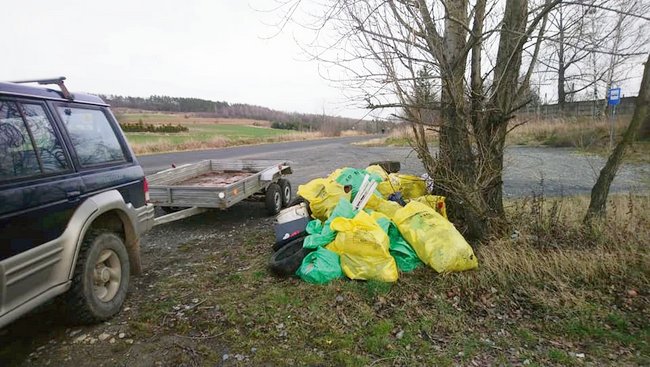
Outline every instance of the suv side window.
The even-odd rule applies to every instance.
[[[74,107],[59,106],[57,109],[71,140],[73,147],[82,166],[90,166],[107,163],[116,162],[125,162],[125,157],[122,148],[111,125],[103,111],[99,110]]]
[[[43,172],[46,173],[64,171],[68,169],[68,162],[59,141],[54,134],[53,127],[49,120],[43,106],[36,104],[23,103],[22,105],[27,124],[32,134],[41,160]]]
[[[5,101],[0,101],[0,154],[3,158],[0,162],[0,181],[68,170],[68,162],[59,142],[54,133],[52,125],[41,105],[35,104],[27,104],[21,105],[15,102]]]

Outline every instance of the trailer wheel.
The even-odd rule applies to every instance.
[[[271,183],[266,190],[266,194],[265,201],[266,207],[270,215],[276,215],[282,208],[282,197],[281,190],[279,185],[275,183]]]
[[[282,198],[282,206],[284,207],[288,207],[292,199],[292,194],[291,185],[289,181],[285,179],[279,179],[278,181],[278,185],[280,186]]]

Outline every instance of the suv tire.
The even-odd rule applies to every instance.
[[[119,312],[126,297],[130,275],[128,255],[122,239],[112,232],[97,230],[91,230],[84,239],[76,264],[71,287],[67,294],[66,301],[69,314],[73,321],[81,323],[93,323],[106,320]]]

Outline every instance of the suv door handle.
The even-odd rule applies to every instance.
[[[73,201],[71,202],[78,201],[80,198],[81,192],[79,191],[68,191],[67,193],[66,191],[66,196],[68,200],[69,201]]]

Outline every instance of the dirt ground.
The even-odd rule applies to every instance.
[[[161,278],[193,276],[193,266],[208,256],[219,256],[224,251],[242,246],[238,242],[242,232],[259,232],[262,237],[258,245],[262,248],[270,248],[273,240],[272,219],[266,216],[263,204],[256,202],[243,202],[226,211],[213,211],[181,221],[155,228],[142,238],[142,258],[145,271],[143,275],[132,279],[128,297],[121,313],[108,322],[91,326],[77,326],[68,324],[61,316],[60,304],[52,302],[27,315],[0,331],[0,366],[163,366],[196,365],[192,361],[193,355],[198,359],[205,350],[222,355],[229,352],[219,339],[219,330],[215,330],[214,335],[193,335],[190,329],[186,335],[152,335],[137,329],[139,323],[132,320],[139,318],[147,305],[156,304],[166,305],[166,295],[157,291],[156,284]],[[179,312],[199,310],[217,318],[219,314],[218,307],[199,304],[200,294],[189,291],[182,305],[175,305],[169,308],[170,320],[176,318]]]

